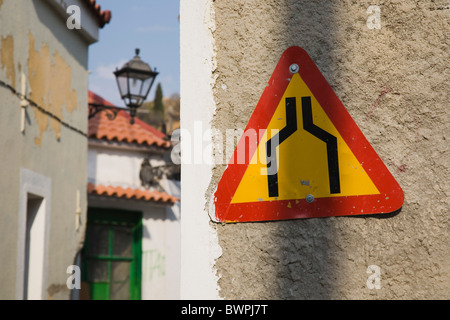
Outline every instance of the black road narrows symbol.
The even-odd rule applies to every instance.
[[[314,125],[313,120],[311,102],[311,97],[302,97],[302,104],[303,126],[304,130],[310,133],[314,136],[326,143],[327,147],[328,169],[329,174],[330,194],[340,194],[340,177],[339,170],[338,153],[337,138],[324,130]]]
[[[336,194],[340,193],[340,181],[338,157],[337,138],[314,124],[312,114],[311,97],[302,97],[302,107],[303,129],[317,138],[326,143],[327,147],[328,168],[330,189],[330,194]],[[298,130],[297,126],[296,97],[292,98],[286,98],[286,126],[266,143],[267,168],[268,172],[268,181],[269,197],[279,197],[277,161],[276,154],[276,148],[294,133]],[[273,169],[276,173],[269,174]]]
[[[269,197],[278,197],[279,193],[278,182],[278,173],[277,175],[278,168],[276,154],[276,148],[295,132],[297,131],[297,122],[296,101],[296,97],[292,98],[286,98],[286,126],[277,134],[267,141],[266,146],[267,163],[268,177],[268,181]],[[275,170],[275,174],[268,174],[274,170]],[[274,140],[273,147],[272,144],[272,140]]]

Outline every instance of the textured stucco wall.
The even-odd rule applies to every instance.
[[[69,275],[66,272],[68,266],[74,264],[76,252],[81,248],[84,237],[84,224],[76,231],[76,210],[80,207],[82,222],[86,222],[87,138],[69,129],[37,108],[28,106],[26,110],[24,133],[21,132],[21,100],[4,87],[0,87],[1,108],[0,113],[0,213],[0,233],[2,237],[0,248],[2,259],[0,277],[0,299],[17,299],[20,294],[18,256],[25,253],[18,248],[22,235],[18,234],[20,222],[18,216],[21,190],[20,179],[21,169],[26,169],[51,180],[51,201],[48,225],[47,281],[44,285],[45,293],[43,298],[54,299],[69,299],[70,293],[65,283]],[[20,92],[22,73],[26,79],[26,93],[27,97],[58,118],[83,132],[87,132],[87,105],[88,77],[87,70],[88,44],[77,31],[67,29],[65,22],[45,0],[23,1],[4,0],[0,2],[0,79]]]
[[[380,218],[368,217],[364,218],[346,217],[274,222],[215,225],[223,255],[215,261],[221,298],[229,299],[450,299],[449,222],[449,126],[448,21],[450,6],[448,1],[383,1],[215,0],[213,4],[215,15],[215,28],[212,32],[215,44],[215,56],[217,67],[213,72],[216,110],[211,126],[223,132],[229,128],[244,129],[283,51],[294,44],[307,51],[370,142],[401,186],[406,195],[402,212],[392,217]],[[378,265],[381,271],[381,289],[368,289],[366,282],[369,276],[366,272],[369,265]],[[379,5],[381,10],[381,29],[369,29],[366,23],[369,16],[366,11],[370,5]],[[216,164],[205,200],[209,200],[225,168]]]

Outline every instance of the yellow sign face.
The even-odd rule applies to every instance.
[[[371,195],[380,193],[359,162],[301,77],[297,72],[292,78],[280,102],[234,195],[231,203],[241,203],[266,201],[306,199],[308,195],[312,195],[316,198]]]

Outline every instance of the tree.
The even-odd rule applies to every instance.
[[[180,97],[178,93],[174,93],[169,97],[160,98],[163,97],[161,85],[158,84],[156,91],[154,100],[145,102],[142,107],[138,109],[138,118],[161,131],[170,135],[174,130],[180,127]]]
[[[161,83],[158,83],[158,84],[155,95],[154,104],[154,111],[155,111],[163,115],[164,115],[164,111],[163,94],[162,90]]]

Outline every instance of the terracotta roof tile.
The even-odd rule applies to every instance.
[[[88,194],[95,195],[106,196],[125,199],[134,200],[142,200],[156,202],[156,203],[173,204],[179,200],[179,199],[168,194],[163,192],[142,190],[141,189],[137,189],[117,187],[110,186],[96,185],[89,183],[87,188]]]
[[[114,106],[113,104],[102,97],[98,95],[91,91],[89,91],[88,94],[88,103],[101,104],[109,106]]]
[[[94,13],[98,19],[100,28],[103,28],[106,24],[110,22],[112,16],[111,11],[107,10],[101,10],[101,6],[95,2],[97,1],[95,0],[83,0]]]
[[[111,141],[131,143],[135,143],[143,145],[154,146],[165,148],[169,148],[172,144],[168,141],[164,140],[165,134],[161,132],[137,118],[135,118],[135,124],[130,124],[130,115],[124,111],[120,111],[114,120],[109,120],[107,116],[107,112],[100,112],[96,114],[96,116],[89,120],[88,133],[89,138],[101,139]],[[114,106],[113,104],[92,92],[89,92],[89,104],[101,104],[109,106]]]

